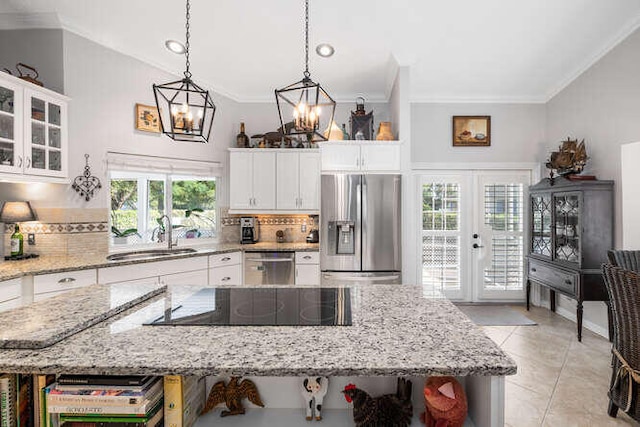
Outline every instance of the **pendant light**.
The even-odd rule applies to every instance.
[[[281,89],[275,90],[275,94],[282,130],[287,135],[304,134],[309,141],[326,139],[319,130],[332,123],[335,111],[336,103],[324,89],[310,78],[309,65],[309,0],[305,0],[305,70],[303,74],[303,79]]]
[[[162,131],[164,134],[177,141],[189,141],[206,143],[209,139],[216,108],[208,91],[202,88],[193,82],[190,70],[189,50],[190,26],[190,0],[186,0],[186,40],[185,47],[186,67],[183,79],[163,84],[153,85],[154,95],[159,114]]]

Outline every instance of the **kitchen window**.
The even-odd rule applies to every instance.
[[[136,245],[158,243],[165,243],[167,222],[162,215],[167,215],[171,220],[173,238],[183,242],[194,242],[204,239],[215,239],[217,235],[217,178],[213,176],[199,176],[184,174],[158,173],[121,170],[111,170],[109,175],[110,183],[110,208],[111,244],[113,249],[121,245]]]

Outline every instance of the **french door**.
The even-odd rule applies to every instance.
[[[444,293],[448,298],[463,301],[480,301],[501,300],[518,301],[524,299],[524,260],[527,231],[526,191],[531,179],[531,173],[527,171],[458,171],[449,173],[429,173],[421,176],[420,194],[421,202],[421,233],[420,244],[421,262],[419,274],[424,285]]]

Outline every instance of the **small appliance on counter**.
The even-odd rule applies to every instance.
[[[319,241],[319,233],[318,229],[312,229],[309,234],[306,238],[306,242],[309,243],[318,243]]]
[[[241,237],[241,244],[254,243],[258,242],[259,238],[259,225],[258,221],[256,217],[240,217]]]

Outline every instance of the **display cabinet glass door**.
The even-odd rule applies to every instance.
[[[52,176],[63,175],[63,157],[64,153],[63,140],[63,132],[67,130],[63,128],[63,107],[60,103],[39,94],[27,94],[27,129],[26,142],[28,146],[25,172],[30,174]]]
[[[554,259],[574,263],[579,263],[581,258],[580,220],[580,209],[581,205],[580,198],[580,193],[559,193],[553,195],[555,225],[554,226],[555,241],[554,250]]]
[[[535,194],[531,196],[532,219],[531,253],[551,258],[552,254],[552,199],[550,194]]]
[[[23,163],[22,152],[22,131],[19,117],[21,110],[21,88],[8,83],[0,83],[0,172],[21,172]]]

